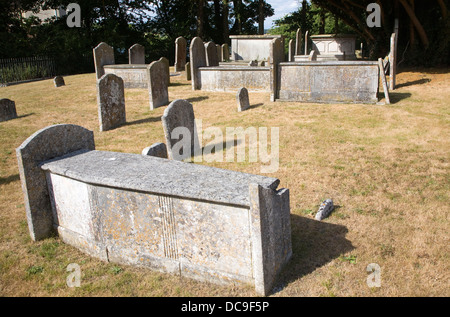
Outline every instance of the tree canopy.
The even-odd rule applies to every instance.
[[[115,48],[116,63],[127,63],[127,49],[136,42],[145,46],[147,63],[166,55],[172,63],[174,59],[174,41],[179,35],[189,40],[198,35],[205,41],[211,40],[218,44],[229,43],[229,34],[262,34],[264,30],[264,20],[275,13],[268,0],[149,0],[145,1],[131,0],[0,0],[0,58],[6,58],[45,55],[54,56],[65,73],[93,71],[92,48],[103,41]],[[329,33],[353,33],[358,35],[358,39],[367,45],[372,57],[383,57],[389,48],[389,37],[392,32],[395,18],[400,20],[400,50],[405,50],[407,60],[413,64],[448,64],[450,29],[446,0],[431,0],[427,2],[410,0],[376,0],[381,8],[382,28],[369,28],[365,22],[367,4],[375,0],[304,0],[299,2],[299,9],[276,21],[276,28],[270,29],[271,33],[282,34],[289,38],[293,38],[296,30],[300,28],[304,31],[309,30],[310,34]],[[26,18],[23,13],[29,11],[37,12],[41,9],[64,7],[73,2],[79,3],[81,10],[81,27],[68,28],[65,17],[53,17],[44,22],[35,17]]]

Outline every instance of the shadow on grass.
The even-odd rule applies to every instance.
[[[404,83],[398,84],[395,85],[395,88],[400,88],[410,86],[423,84],[431,82],[431,79],[418,79],[420,80],[416,80]]]
[[[188,83],[171,83],[170,82],[169,87],[187,86],[189,86],[192,84]]]
[[[121,125],[123,126],[139,124],[155,122],[161,121],[161,117],[159,116],[157,117],[151,117],[143,119],[136,120],[127,122]]]
[[[197,102],[205,100],[209,98],[208,96],[200,96],[196,97],[188,98],[186,100],[189,102]]]
[[[391,104],[394,104],[399,102],[405,99],[410,98],[412,94],[410,93],[405,93],[393,92],[389,92],[389,97]]]
[[[248,109],[247,110],[256,108],[264,105],[264,103],[257,103],[259,104],[250,105]]]
[[[291,259],[283,270],[275,285],[274,293],[285,287],[290,283],[295,281],[313,272],[318,268],[323,266],[342,255],[355,249],[351,242],[345,238],[349,230],[344,226],[335,224],[327,223],[326,220],[321,221],[297,215],[291,215],[291,223],[292,245],[293,254]]]
[[[5,185],[15,181],[20,180],[20,178],[19,174],[15,174],[7,177],[0,177],[0,185]]]

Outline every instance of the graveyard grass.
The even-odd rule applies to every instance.
[[[450,296],[448,282],[450,277],[449,238],[450,79],[449,70],[404,70],[397,77],[398,88],[391,95],[392,105],[320,104],[285,102],[269,102],[269,93],[249,93],[251,108],[237,113],[236,95],[232,93],[193,91],[184,76],[172,76],[169,91],[169,100],[187,99],[193,103],[196,119],[202,119],[203,130],[211,126],[220,127],[225,135],[225,127],[280,127],[280,166],[278,172],[266,175],[280,178],[280,187],[289,188],[291,213],[293,256],[275,284],[275,292],[270,296]],[[15,150],[25,139],[38,130],[52,124],[65,123],[77,124],[94,131],[96,149],[101,150],[135,153],[156,142],[165,142],[161,119],[166,106],[150,111],[147,89],[126,89],[126,124],[113,130],[99,133],[96,94],[95,73],[64,77],[66,86],[55,88],[52,79],[0,88],[1,97],[15,100],[18,118],[0,124],[0,296],[256,296],[252,286],[220,286],[138,268],[108,263],[92,258],[61,242],[57,236],[33,243],[29,236]],[[243,172],[260,174],[260,163],[239,162],[200,163]],[[67,267],[72,262],[81,266],[81,287],[69,288],[66,283]],[[332,198],[336,207],[331,216],[320,222],[313,219],[320,204],[326,198]],[[381,287],[368,288],[366,268],[372,262],[381,267]]]

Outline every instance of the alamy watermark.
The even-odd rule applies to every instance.
[[[79,4],[75,3],[70,3],[67,7],[66,11],[71,13],[67,16],[66,20],[67,26],[71,28],[76,27],[81,27],[81,8]]]
[[[279,165],[279,127],[270,127],[270,143],[269,140],[269,129],[266,127],[248,127],[244,129],[243,127],[225,127],[225,134],[220,127],[209,127],[202,131],[202,119],[196,119],[195,122],[196,131],[193,137],[187,127],[178,127],[173,129],[170,136],[172,140],[177,140],[172,147],[172,158],[176,160],[199,162],[238,162],[261,163],[260,168],[260,173],[273,173],[278,171]],[[191,148],[194,144],[193,156],[191,158]],[[203,146],[204,140],[209,141]]]
[[[76,263],[70,263],[67,267],[66,271],[71,273],[67,276],[66,281],[67,286],[71,288],[76,287],[80,287],[81,283],[81,270],[80,266]]]
[[[366,282],[367,282],[368,287],[377,287],[377,288],[381,287],[381,267],[376,263],[371,263],[366,267],[366,271],[370,273],[367,278]]]
[[[371,12],[367,17],[366,22],[369,28],[370,27],[381,27],[381,9],[379,4],[375,3],[369,3],[366,9],[367,12]]]

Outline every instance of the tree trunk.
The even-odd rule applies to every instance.
[[[242,32],[242,0],[233,0],[234,13],[235,17],[235,25],[237,29],[237,34],[241,34]]]
[[[429,45],[429,41],[426,33],[423,27],[420,22],[415,15],[413,10],[410,5],[405,1],[407,0],[399,0],[402,5],[406,11],[412,22],[413,23],[416,30],[421,41],[426,49]]]
[[[414,25],[412,21],[410,20],[409,24],[410,42],[411,46],[415,46],[415,36]],[[412,9],[414,12],[415,7],[414,0],[409,0]]]
[[[320,19],[319,30],[319,34],[325,34],[325,17],[326,19],[325,13],[325,9],[321,8],[320,11]]]
[[[258,34],[263,35],[264,33],[264,0],[259,0],[259,5],[258,22]]]
[[[441,7],[442,15],[442,16],[445,20],[447,16],[447,9],[445,4],[443,0],[437,0],[440,7]]]
[[[223,24],[223,43],[225,43],[229,44],[229,25],[228,21],[229,11],[229,0],[223,0],[223,8],[222,12]]]
[[[204,8],[205,0],[198,0],[197,23],[197,36],[201,38],[203,38],[204,34]]]
[[[220,41],[224,40],[218,35],[223,34],[223,25],[222,21],[223,21],[221,13],[221,5],[220,0],[214,0],[214,10],[215,24],[217,32],[217,39]],[[219,44],[221,43],[217,43],[215,44]]]

